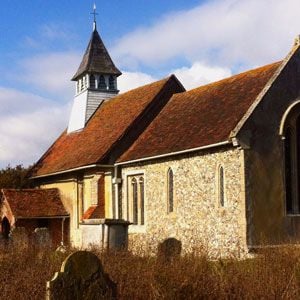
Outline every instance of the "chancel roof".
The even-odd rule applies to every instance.
[[[23,190],[7,189],[2,189],[2,199],[7,202],[10,208],[13,215],[17,218],[37,218],[58,217],[67,216],[69,215],[65,209],[61,201],[60,196],[58,189],[51,188],[53,189],[27,189]]]
[[[79,76],[83,75],[85,73],[90,73],[114,75],[118,76],[122,74],[118,68],[114,64],[100,36],[96,29],[95,29],[92,34],[91,38],[81,63],[76,73],[71,80],[77,80]]]
[[[123,162],[181,151],[219,143],[228,141],[231,132],[243,117],[279,67],[282,62],[279,62],[245,72],[220,81],[209,84],[183,93],[175,94],[156,118],[123,155],[119,158],[118,162]]]
[[[138,120],[144,119],[148,117],[149,107],[153,107],[153,104],[158,105],[167,98],[169,99],[174,92],[183,91],[183,87],[178,88],[179,84],[175,76],[170,77],[144,86],[119,95],[102,104],[96,111],[83,129],[69,134],[65,130],[61,135],[37,163],[32,170],[31,176],[35,177],[89,165],[97,163],[103,163],[103,159],[106,157],[110,150],[119,145],[118,142],[130,131],[128,129],[137,130],[136,126],[140,127],[140,123],[134,123]]]

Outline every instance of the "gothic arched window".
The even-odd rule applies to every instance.
[[[284,145],[285,167],[285,193],[286,197],[285,201],[286,211],[287,214],[300,214],[300,118],[299,107],[291,112],[286,121],[284,132]]]
[[[86,80],[85,75],[82,79],[81,84],[81,90],[84,90],[86,84]]]
[[[167,193],[168,203],[168,213],[170,213],[174,211],[174,177],[173,172],[171,168],[169,168],[167,175],[167,182],[168,188]]]
[[[293,209],[292,184],[292,163],[293,165],[292,158],[292,153],[291,151],[292,147],[291,142],[292,144],[292,132],[291,127],[288,127],[285,132],[285,178],[286,198],[286,212],[289,214],[293,213]]]
[[[90,87],[91,89],[95,89],[96,88],[96,84],[95,77],[96,76],[92,75],[90,77]]]
[[[127,211],[127,220],[133,223],[133,225],[145,225],[145,186],[144,175],[140,173],[128,176],[127,179],[127,201],[125,208]]]
[[[221,166],[219,169],[219,198],[220,204],[223,208],[224,207],[225,201],[225,192],[224,175],[224,168]]]
[[[107,88],[104,76],[102,75],[99,76],[99,81],[98,88],[104,90],[108,89]]]
[[[141,177],[139,179],[139,185],[140,201],[140,224],[143,225],[144,225],[145,221],[144,220],[144,179],[145,178]]]
[[[113,76],[110,76],[109,79],[109,88],[110,90],[114,90],[115,88],[115,80]]]
[[[138,191],[137,180],[134,178],[133,177],[131,182],[132,188],[132,207],[133,205],[132,214],[133,224],[137,225],[138,223]]]

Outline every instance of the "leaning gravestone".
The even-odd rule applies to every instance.
[[[51,246],[51,239],[50,235],[49,230],[48,228],[36,228],[34,231],[33,236],[34,240],[34,244],[39,247],[43,247],[47,248],[47,247]]]
[[[47,281],[47,287],[46,300],[76,300],[87,299],[91,300],[112,299],[110,300],[117,299],[117,288],[115,283],[110,280],[109,276],[105,274],[101,263],[98,257],[93,253],[86,251],[78,251],[68,256],[62,265],[60,272],[55,273],[55,274],[51,281]]]

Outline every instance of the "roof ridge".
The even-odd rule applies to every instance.
[[[160,82],[166,81],[166,82],[170,79],[172,75],[166,77],[164,77],[161,79],[156,80],[149,83],[147,83],[143,85],[136,87],[125,92],[121,93],[110,99],[110,101],[123,95],[125,95],[138,90],[138,89],[148,87],[146,86],[151,86],[152,84],[156,84]]]
[[[125,137],[129,133],[136,124],[138,122],[145,117],[146,112],[150,110],[153,105],[158,96],[159,98],[161,94],[164,90],[167,85],[170,81],[171,80],[176,80],[178,83],[179,81],[175,75],[170,75],[168,77],[158,81],[151,83],[154,84],[161,83],[162,85],[161,87],[153,97],[151,102],[148,103],[141,112],[137,115],[135,119],[133,119],[129,125],[122,133],[118,138],[98,160],[99,161],[105,159],[115,148],[120,142],[124,136]],[[164,106],[165,106],[174,94],[170,96],[170,97]],[[153,120],[147,125],[149,126]],[[184,88],[182,85],[181,86]]]
[[[204,84],[192,89],[187,91],[186,93],[188,93],[196,90],[199,89],[213,85],[218,84],[222,82],[226,82],[228,80],[244,75],[248,74],[251,72],[257,71],[264,68],[270,67],[276,64],[279,64],[283,62],[283,60],[279,60],[281,61],[278,61],[261,66],[246,70],[236,74],[234,74],[228,77],[215,81]]]

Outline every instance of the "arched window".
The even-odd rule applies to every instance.
[[[220,204],[223,208],[224,207],[225,201],[225,193],[224,176],[224,168],[221,166],[219,169],[219,198]]]
[[[168,189],[167,193],[168,201],[168,213],[170,213],[174,211],[174,177],[173,172],[171,168],[169,168],[167,175],[167,181]]]
[[[293,184],[292,183],[292,155],[291,151],[292,147],[291,148],[292,138],[292,131],[290,127],[289,126],[286,130],[285,135],[285,176],[286,198],[286,212],[289,214],[293,213],[293,205],[292,188]]]
[[[127,220],[133,223],[133,225],[145,225],[145,182],[143,173],[136,173],[138,174],[131,175],[127,177],[127,202],[124,207],[127,211],[126,216],[127,214]]]
[[[286,121],[284,131],[284,146],[285,168],[285,192],[286,200],[285,198],[286,214],[300,214],[300,110],[298,105],[295,110],[291,111]]]
[[[115,80],[113,76],[110,76],[109,79],[109,88],[110,90],[114,90],[115,88]]]
[[[95,77],[96,76],[92,75],[90,77],[90,87],[91,89],[95,89],[96,87]]]
[[[133,177],[131,182],[132,186],[132,207],[133,205],[132,213],[133,221],[132,219],[133,224],[137,225],[138,223],[138,191],[137,180],[134,178]]]
[[[81,92],[82,90],[82,79],[79,79],[78,84],[78,92]]]
[[[6,239],[8,239],[10,234],[11,228],[10,224],[7,218],[5,217],[4,217],[1,223],[1,230],[2,236]]]
[[[140,224],[143,225],[144,225],[145,221],[144,220],[144,179],[145,178],[141,177],[139,179],[139,183],[140,199]]]
[[[107,88],[104,76],[102,75],[99,76],[99,81],[98,88],[104,90],[108,89]]]
[[[86,83],[85,84],[86,80],[85,75],[82,79],[81,84],[82,82],[81,89],[82,90],[84,90]]]

